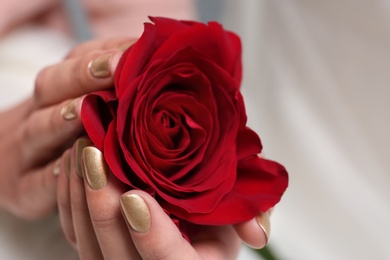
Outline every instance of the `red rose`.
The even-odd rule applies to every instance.
[[[169,215],[175,218],[198,224],[211,224],[220,225],[237,223],[251,219],[261,211],[266,211],[278,202],[287,186],[288,178],[285,169],[280,164],[257,157],[262,148],[259,137],[246,126],[246,115],[242,96],[239,90],[241,78],[241,47],[239,38],[234,34],[224,30],[220,24],[213,22],[206,24],[162,18],[150,18],[154,23],[146,23],[143,35],[132,47],[125,52],[118,66],[115,76],[115,88],[89,95],[85,98],[82,109],[82,117],[87,133],[95,145],[102,151],[109,166],[114,175],[132,188],[146,190],[152,194]]]

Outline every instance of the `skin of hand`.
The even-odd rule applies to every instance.
[[[136,190],[128,191],[127,187],[111,174],[100,151],[95,147],[91,146],[91,141],[85,136],[76,141],[72,148],[66,151],[62,157],[59,177],[57,194],[61,226],[67,239],[79,254],[80,259],[147,259],[151,260],[164,259],[170,260],[179,259],[236,259],[242,241],[255,248],[260,248],[266,245],[270,229],[268,212],[262,213],[250,221],[231,226],[192,226],[190,233],[192,244],[183,238],[177,227],[154,199],[144,191]]]
[[[0,209],[7,211],[18,217],[28,219],[36,219],[52,213],[57,207],[56,195],[60,158],[64,151],[70,147],[80,135],[83,129],[79,114],[81,103],[81,96],[92,91],[111,87],[113,82],[112,75],[124,48],[128,47],[134,40],[120,37],[107,40],[97,40],[82,44],[74,48],[62,62],[48,67],[42,70],[37,77],[33,96],[11,109],[0,112],[0,157],[2,158],[0,166]]]

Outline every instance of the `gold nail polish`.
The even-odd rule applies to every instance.
[[[63,118],[64,119],[68,121],[71,120],[75,119],[77,117],[76,108],[77,100],[79,99],[75,99],[71,100],[64,105],[61,110],[61,115]]]
[[[70,178],[68,177],[70,177],[71,163],[71,158],[70,153],[67,153],[65,156],[65,173],[66,177]]]
[[[105,78],[110,76],[111,74],[110,68],[110,64],[109,62],[113,54],[114,53],[109,53],[98,57],[93,60],[88,64],[88,68],[92,76],[96,78]]]
[[[103,188],[108,182],[108,168],[102,153],[95,147],[90,146],[83,149],[82,156],[84,167],[84,171],[86,178],[87,182],[92,189],[97,190]]]
[[[82,137],[78,139],[75,144],[75,166],[76,173],[79,177],[83,177],[83,173],[82,156],[82,152],[85,147],[92,145],[92,143],[89,138],[84,137]]]
[[[59,159],[61,158],[57,159],[54,165],[53,172],[54,175],[58,176],[60,174],[61,170],[61,159]]]
[[[135,231],[141,233],[145,233],[150,229],[151,223],[151,219],[149,210],[147,205],[141,197],[132,193],[131,195],[122,195],[120,199],[121,207],[127,221],[131,228]]]
[[[259,225],[264,232],[266,237],[266,245],[267,245],[269,241],[270,231],[270,221],[269,212],[264,212],[266,213],[259,213],[256,218],[256,220]]]

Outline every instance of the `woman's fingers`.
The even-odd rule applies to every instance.
[[[240,245],[240,242],[232,227],[228,226],[220,227],[195,227],[196,234],[192,237],[193,241],[192,245],[184,238],[177,227],[156,201],[156,200],[144,191],[137,190],[133,190],[126,193],[121,196],[121,209],[127,222],[129,231],[132,237],[135,246],[143,259],[211,259],[219,260],[236,259],[236,254]]]
[[[247,222],[236,224],[234,227],[237,233],[244,242],[251,247],[256,248],[263,248],[268,243],[270,234],[270,222],[269,211],[264,213],[260,212],[255,218]]]
[[[93,226],[102,252],[105,259],[141,259],[133,244],[131,237],[126,227],[126,224],[121,214],[119,202],[120,195],[127,189],[122,183],[115,178],[109,178],[109,172],[102,154],[97,148],[91,146],[84,149],[82,155],[82,159],[84,167],[86,196]]]
[[[143,191],[137,190],[129,191],[121,195],[127,188],[118,180],[111,176],[102,154],[97,148],[90,146],[90,140],[83,138],[78,140],[72,149],[72,158],[70,163],[65,163],[68,151],[64,154],[61,174],[58,181],[65,186],[58,188],[59,206],[62,226],[65,230],[66,236],[78,251],[81,259],[235,259],[241,243],[236,233],[240,235],[246,243],[254,247],[264,247],[269,231],[269,220],[268,213],[261,214],[256,218],[248,222],[232,226],[211,227],[207,226],[195,226],[194,230],[190,230],[192,245],[184,238],[177,227],[152,196]],[[63,178],[67,176],[66,172],[70,172],[69,185],[69,190]],[[84,180],[75,171],[81,168]],[[70,195],[66,196],[67,191]]]
[[[70,198],[72,219],[76,238],[77,250],[81,259],[93,259],[95,260],[104,259],[92,224],[87,202],[83,179],[76,172],[77,164],[82,162],[77,157],[88,143],[85,139],[79,139],[74,145],[72,149],[72,160],[76,166],[71,168],[69,180],[70,180]]]
[[[218,260],[235,259],[241,243],[234,230],[231,226],[217,227],[199,227],[197,234],[193,236],[194,240],[194,245],[185,240],[175,224],[154,199],[148,194],[142,191],[134,190],[121,194],[127,189],[116,177],[110,178],[102,153],[96,147],[87,147],[83,149],[82,156],[84,168],[86,196],[93,226],[105,259],[212,259]],[[119,212],[122,211],[123,218]]]
[[[19,127],[20,123],[25,120],[32,111],[34,107],[34,102],[32,98],[28,98],[23,102],[7,110],[1,111],[0,112],[0,122],[3,122],[0,126],[0,137],[9,135],[11,131],[15,131],[15,129]]]
[[[15,215],[25,219],[37,219],[52,213],[56,208],[56,193],[59,162],[58,160],[49,163],[43,167],[31,171],[26,174],[19,177],[13,185],[13,186],[6,188],[14,189],[12,193],[14,196],[6,205],[7,209]],[[18,178],[18,176],[14,177]]]
[[[132,38],[116,37],[117,38],[95,40],[83,43],[77,46],[71,51],[63,62],[47,67],[40,72],[36,80],[34,95],[37,107],[42,107],[63,101],[70,98],[74,98],[91,92],[101,90],[113,86],[113,75],[123,51],[130,47],[137,40]]]
[[[57,201],[59,217],[61,226],[65,237],[70,244],[77,250],[77,244],[75,232],[73,224],[70,195],[70,184],[69,179],[72,167],[74,169],[74,163],[71,157],[71,149],[68,149],[63,155],[61,161],[60,170],[60,174],[58,175],[57,192]]]
[[[91,52],[79,57],[70,58],[60,63],[48,67],[40,72],[36,80],[34,96],[37,107],[43,107],[63,101],[70,98],[74,98],[91,92],[101,90],[113,86],[113,75],[123,51],[118,49],[111,49],[113,50]]]
[[[180,232],[170,218],[150,195],[142,191],[137,190],[133,190],[122,195],[120,199],[123,215],[127,222],[129,231],[133,239],[133,241],[142,259],[197,259],[198,257],[195,250],[192,247],[182,236]]]
[[[20,130],[20,154],[25,168],[35,167],[45,161],[49,160],[63,152],[63,149],[68,147],[73,143],[75,139],[83,130],[82,123],[80,117],[80,110],[82,98],[66,101],[58,105],[41,109],[31,114],[23,124]]]

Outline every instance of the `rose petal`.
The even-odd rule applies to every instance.
[[[254,155],[261,153],[262,147],[262,145],[259,136],[251,129],[247,127],[244,127],[239,129],[236,142],[237,144],[237,156],[238,160],[240,160],[248,157]]]
[[[226,174],[229,178],[218,179],[219,174],[200,172],[196,173],[199,175],[204,174],[208,176],[214,181],[207,184],[213,184],[217,183],[218,185],[207,190],[205,186],[183,186],[191,184],[191,181],[183,185],[172,184],[165,187],[166,189],[170,188],[181,192],[179,193],[173,194],[177,196],[172,196],[159,188],[161,187],[153,187],[156,189],[156,193],[164,199],[161,203],[164,207],[172,213],[180,218],[188,219],[185,215],[192,215],[188,213],[210,213],[215,209],[224,197],[226,193],[230,191],[233,187],[236,179],[235,168],[236,170],[236,161],[232,160],[226,160],[231,156],[226,156],[225,160],[221,161],[217,170]],[[192,189],[194,193],[188,193]],[[200,188],[202,192],[198,192]]]
[[[239,162],[237,179],[233,190],[224,197],[213,211],[203,214],[196,214],[198,213],[189,214],[181,208],[170,209],[170,212],[175,212],[176,215],[185,219],[190,222],[197,224],[218,225],[225,225],[239,223],[250,220],[256,216],[260,211],[264,212],[278,203],[288,184],[288,177],[285,168],[281,165],[275,162],[255,157],[253,157]]]
[[[242,73],[241,54],[241,45],[239,37],[233,33],[224,30],[220,24],[210,21],[208,25],[201,23],[194,23],[186,28],[181,27],[181,30],[173,31],[171,37],[167,37],[165,42],[159,47],[153,55],[152,59],[166,58],[166,54],[174,53],[178,50],[189,47],[189,46],[199,51],[203,52],[203,57],[206,54],[212,57],[216,64],[220,66],[229,73],[232,77],[236,79],[238,83],[241,82]],[[168,31],[170,27],[176,27],[174,21],[160,18],[154,18],[153,20],[156,26],[159,30]],[[203,40],[207,38],[207,42]]]
[[[84,126],[89,137],[94,144],[99,150],[103,151],[103,144],[106,134],[108,126],[111,121],[113,117],[114,110],[108,103],[112,102],[116,100],[115,94],[113,90],[107,90],[93,93],[88,95],[84,97],[81,110],[81,118],[83,122]],[[117,106],[114,103],[113,106]]]

